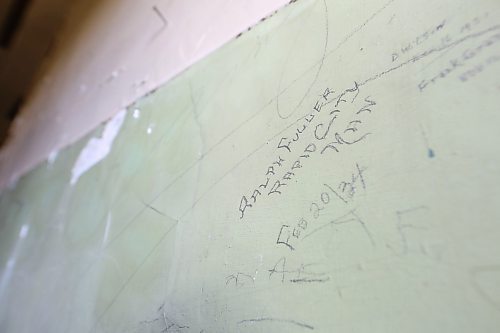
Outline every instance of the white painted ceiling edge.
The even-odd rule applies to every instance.
[[[59,150],[76,141],[132,103],[142,96],[163,84],[243,31],[290,1],[288,0],[248,0],[244,1],[210,0],[109,0],[99,2],[94,13],[82,18],[82,13],[89,10],[87,1],[79,1],[72,9],[61,32],[55,49],[45,63],[40,76],[14,124],[8,143],[0,153],[0,190],[13,185],[23,175],[48,158],[53,158]]]

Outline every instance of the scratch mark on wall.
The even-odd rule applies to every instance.
[[[495,299],[495,295],[492,291],[491,286],[498,286],[497,282],[500,276],[500,265],[487,265],[470,268],[469,272],[472,285],[475,290],[481,297],[485,301],[491,306],[500,312],[500,299]],[[487,277],[493,281],[497,281],[491,283],[489,288],[481,283],[481,278],[485,278]]]
[[[325,16],[325,39],[322,53],[318,68],[313,79],[313,80],[299,102],[295,107],[289,114],[285,116],[281,114],[279,104],[279,98],[281,94],[281,83],[283,75],[282,73],[278,86],[278,93],[276,97],[276,107],[278,116],[282,119],[286,119],[293,115],[301,106],[304,101],[309,95],[313,87],[317,81],[320,73],[323,67],[325,59],[327,55],[328,44],[329,36],[329,31],[328,8],[326,0],[323,1]],[[289,56],[286,61],[285,66],[288,64]],[[299,35],[295,38],[297,39]]]
[[[155,13],[157,16],[161,21],[162,25],[158,31],[154,34],[150,41],[152,41],[155,39],[168,27],[169,23],[167,19],[156,5],[155,4],[152,8]]]
[[[287,323],[295,325],[304,328],[312,330],[314,330],[314,327],[310,325],[292,320],[273,318],[268,317],[264,317],[262,318],[248,319],[238,322],[238,324],[246,324],[258,322],[267,322],[265,321],[276,322]]]
[[[430,146],[428,138],[424,129],[422,125],[423,124],[419,124],[420,128],[425,144],[427,148],[427,154],[429,158],[433,158],[435,157],[435,153],[433,149]]]
[[[165,217],[167,217],[167,215],[158,209],[149,204],[142,200],[142,203],[148,208],[161,215]]]
[[[153,6],[153,10],[158,16],[162,22],[163,24],[162,29],[168,26],[168,22],[164,15],[162,13],[158,8],[157,6]]]

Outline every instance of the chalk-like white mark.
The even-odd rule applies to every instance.
[[[105,228],[103,240],[103,248],[107,242],[109,234],[109,232],[112,220],[111,212],[108,212],[106,225]]]
[[[260,259],[259,260],[259,261],[262,265],[263,259],[263,254],[260,254],[255,257]]]
[[[125,69],[120,67],[120,68],[116,69],[118,70],[113,70],[107,79],[106,82],[108,82],[108,83],[114,80],[119,77],[121,73],[125,71]]]
[[[109,153],[114,140],[118,133],[125,119],[126,111],[122,110],[107,123],[100,138],[91,138],[82,150],[79,155],[72,170],[72,175],[70,183],[72,185],[76,184],[79,178],[90,169],[106,157]]]
[[[10,258],[7,263],[6,266],[7,269],[11,269],[15,266],[16,260],[15,258]]]
[[[196,44],[195,49],[197,51],[199,50],[206,37],[206,34],[203,34],[198,40]]]
[[[154,124],[150,124],[147,129],[147,134],[152,134],[153,130],[155,126]]]
[[[49,155],[47,159],[47,160],[50,166],[51,165],[54,163],[58,156],[59,151],[57,150],[52,150]]]
[[[0,299],[3,299],[4,295],[9,292],[9,283],[12,277],[14,269],[16,262],[15,256],[11,256],[7,262],[3,271],[1,274],[0,281]],[[15,252],[17,252],[16,249]]]
[[[133,118],[138,119],[140,116],[140,110],[138,109],[134,109],[133,114]]]
[[[26,238],[26,237],[28,234],[29,230],[29,226],[25,224],[21,227],[19,234],[19,238],[22,239]]]

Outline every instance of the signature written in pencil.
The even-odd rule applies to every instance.
[[[284,246],[293,251],[296,247],[299,240],[301,239],[317,225],[317,219],[321,216],[321,212],[328,208],[334,201],[336,201],[346,205],[354,201],[354,199],[359,191],[366,191],[366,184],[364,174],[367,168],[361,167],[357,162],[354,169],[351,173],[350,177],[342,180],[338,182],[333,186],[326,183],[323,184],[323,190],[319,195],[319,200],[311,201],[309,212],[298,219],[298,222],[291,224],[284,224],[280,227],[276,241],[279,246]]]

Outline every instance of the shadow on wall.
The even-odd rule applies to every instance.
[[[47,58],[59,58],[70,49],[78,41],[78,37],[91,22],[91,17],[103,7],[118,3],[113,0],[75,0],[71,1],[63,0],[0,0],[0,146],[4,146],[10,136],[16,135],[8,130],[10,125],[22,110],[24,104],[32,89],[56,63],[48,63]],[[72,11],[78,11],[78,22],[71,22],[73,29],[71,29],[72,38],[64,38],[65,44],[59,43],[59,37],[64,31],[63,27],[70,22],[65,21]]]

